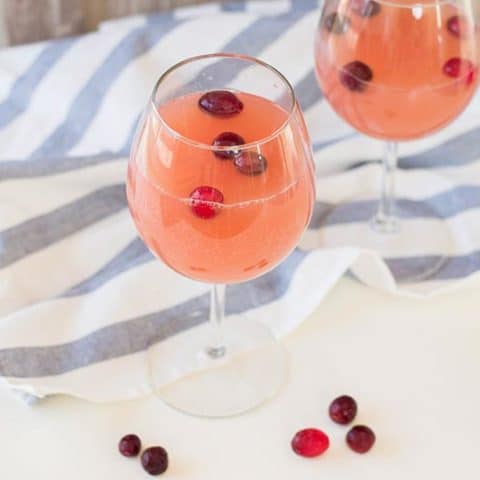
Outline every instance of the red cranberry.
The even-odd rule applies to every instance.
[[[468,32],[471,27],[469,21],[463,16],[456,15],[449,18],[447,22],[447,28],[451,34],[457,37],[461,37],[463,35]]]
[[[206,92],[199,100],[199,107],[206,112],[216,116],[229,116],[239,114],[243,109],[243,104],[233,92],[222,90]]]
[[[315,457],[320,455],[326,451],[329,447],[329,437],[324,433],[317,429],[311,428],[298,431],[292,440],[291,445],[294,452],[299,455],[305,457]]]
[[[165,449],[161,447],[157,446],[155,447],[150,447],[144,451],[141,457],[141,461],[142,465],[146,472],[152,475],[158,475],[163,473],[167,470],[168,466],[168,455]]]
[[[467,84],[472,83],[475,77],[475,69],[473,64],[470,60],[454,57],[448,60],[444,65],[443,70],[444,74],[450,77],[454,78],[458,78],[462,76],[466,77]]]
[[[363,426],[355,426],[347,433],[346,441],[350,448],[354,451],[358,453],[366,453],[371,449],[375,442],[376,437],[373,431],[369,427]]]
[[[351,423],[355,417],[357,413],[357,405],[355,401],[351,396],[344,395],[337,398],[330,404],[329,411],[330,418],[335,422],[339,424],[345,425]]]
[[[244,151],[237,155],[234,159],[234,163],[238,171],[243,174],[253,176],[258,175],[262,173],[266,170],[267,166],[267,162],[266,158],[262,155],[256,152],[248,151]]]
[[[352,91],[362,92],[366,87],[366,83],[371,81],[373,77],[373,73],[369,66],[364,63],[360,61],[354,61],[345,65],[339,74],[340,78],[340,82],[347,88]]]
[[[191,207],[194,214],[201,218],[206,219],[213,218],[218,212],[218,206],[215,204],[223,203],[224,199],[223,194],[215,188],[210,186],[199,186],[190,194],[191,202]]]
[[[472,68],[469,72],[466,77],[466,81],[467,85],[469,85],[475,82],[477,76],[478,70],[479,69],[474,68],[472,64]]]
[[[371,17],[376,15],[380,12],[381,8],[380,4],[373,0],[350,0],[349,4],[351,9],[357,14],[363,17]]]
[[[138,455],[141,449],[141,442],[140,438],[136,435],[132,434],[128,434],[121,439],[118,446],[120,453],[126,457],[133,457]]]
[[[321,23],[326,30],[335,34],[343,34],[347,32],[350,26],[350,21],[348,17],[342,16],[336,12],[334,12],[322,18]]]
[[[240,145],[245,144],[245,140],[239,135],[235,133],[231,132],[223,132],[217,136],[214,140],[212,144],[215,147],[223,147],[236,146]],[[215,151],[214,154],[218,157],[222,159],[229,159],[233,158],[238,154],[238,150],[232,149],[234,150],[229,150]]]
[[[460,19],[458,15],[457,15],[450,17],[447,22],[447,28],[454,36],[459,37],[460,37]]]

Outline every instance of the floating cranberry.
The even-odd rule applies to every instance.
[[[141,457],[141,461],[142,465],[146,472],[152,475],[159,475],[163,473],[167,470],[168,466],[168,455],[165,449],[161,447],[157,446],[155,447],[150,447],[144,451]]]
[[[458,57],[451,58],[444,64],[443,71],[446,75],[451,77],[456,78],[460,77],[465,71],[473,66],[470,61],[462,59]]]
[[[472,64],[472,68],[466,77],[466,81],[467,85],[473,84],[476,79],[478,71],[478,69],[474,68]]]
[[[354,451],[358,453],[366,453],[371,449],[375,442],[376,438],[374,433],[369,427],[363,426],[355,426],[347,433],[346,441],[350,448]]]
[[[248,151],[244,151],[234,157],[234,164],[239,172],[245,175],[255,176],[261,174],[266,170],[267,166],[267,162],[266,158],[262,155],[256,152]]]
[[[470,23],[467,18],[462,16],[456,15],[449,18],[447,22],[447,28],[451,34],[457,37],[461,37],[472,28]]]
[[[223,194],[216,188],[209,186],[199,186],[190,194],[191,202],[191,207],[194,214],[203,219],[209,219],[214,217],[218,212],[218,204],[223,203],[224,199]]]
[[[473,64],[470,60],[454,57],[448,60],[444,65],[443,70],[444,74],[450,77],[454,78],[465,77],[467,84],[472,83],[475,78],[475,69]]]
[[[212,144],[215,147],[231,147],[240,145],[245,144],[245,140],[239,135],[235,133],[231,132],[223,132],[217,136],[214,140]],[[238,154],[238,150],[233,149],[229,150],[214,151],[214,154],[218,157],[222,159],[229,159],[233,158]]]
[[[216,116],[229,116],[239,114],[243,109],[243,104],[236,95],[229,91],[223,90],[218,90],[205,93],[199,100],[199,107],[206,112]]]
[[[450,17],[447,22],[447,28],[454,36],[459,37],[460,37],[460,17],[457,15]]]
[[[292,448],[295,453],[301,456],[310,458],[318,456],[325,452],[329,447],[329,437],[323,432],[317,429],[309,428],[297,432],[292,440],[291,445]]]
[[[330,404],[329,411],[330,418],[335,422],[339,424],[345,425],[351,423],[355,417],[357,413],[357,405],[355,401],[351,396],[344,395],[337,398]]]
[[[344,86],[350,90],[360,92],[366,89],[366,83],[370,82],[373,77],[373,73],[369,66],[364,63],[360,61],[354,61],[345,65],[339,74],[340,81]]]
[[[376,15],[380,12],[381,8],[380,4],[373,0],[350,0],[349,4],[351,9],[357,14],[363,17],[372,17]]]
[[[336,12],[334,12],[322,18],[321,23],[326,30],[335,34],[343,34],[347,32],[350,26],[350,21],[348,17],[343,16]]]
[[[123,437],[120,441],[118,446],[120,453],[126,457],[133,457],[138,455],[141,449],[141,443],[140,438],[136,435],[132,434],[128,434]]]

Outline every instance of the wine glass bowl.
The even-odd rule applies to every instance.
[[[204,92],[193,82],[190,94],[182,87],[182,96],[165,101],[157,89],[148,108],[129,167],[129,204],[140,235],[153,253],[178,272],[192,279],[216,283],[232,283],[251,279],[275,267],[296,245],[310,218],[312,205],[312,177],[299,129],[302,125],[296,117],[301,114],[293,96],[284,95],[283,106],[276,103],[275,97],[282,94],[272,85],[271,100],[245,91],[235,93],[235,97],[243,106],[241,113],[224,116],[210,114],[198,106]],[[221,146],[222,135],[226,133],[240,137],[242,144]],[[168,75],[177,76],[183,73],[174,70],[159,82],[179,82],[178,78],[170,79]],[[249,61],[233,56],[229,61],[238,66]],[[228,59],[223,58],[221,68],[231,68]],[[211,66],[212,57],[202,60]],[[272,70],[272,82],[276,75]]]
[[[407,0],[386,3],[361,0],[326,0],[315,43],[315,55],[316,73],[325,95],[336,112],[357,130],[370,136],[387,140],[411,140],[430,134],[444,127],[459,115],[469,103],[475,91],[477,76],[475,26],[473,16],[456,5],[448,2]]]

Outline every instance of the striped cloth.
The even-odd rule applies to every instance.
[[[104,24],[96,34],[0,51],[0,327],[0,374],[12,388],[40,397],[61,392],[100,402],[128,398],[149,392],[144,354],[149,345],[163,341],[166,353],[178,339],[177,333],[205,321],[208,307],[207,286],[182,278],[154,259],[138,238],[126,209],[124,182],[128,152],[136,122],[156,78],[165,69],[184,57],[215,51],[239,52],[259,57],[279,67],[294,84],[309,125],[314,147],[319,185],[317,203],[312,224],[301,245],[278,269],[252,282],[227,288],[227,314],[260,317],[279,335],[289,332],[316,308],[325,294],[348,269],[365,283],[393,292],[398,291],[394,276],[376,254],[351,245],[338,248],[339,238],[346,232],[357,239],[377,194],[379,144],[358,134],[335,116],[319,91],[313,74],[312,38],[319,15],[319,4],[313,0],[278,0],[195,7],[158,15],[136,17]],[[397,255],[386,262],[397,276],[413,273],[425,262],[447,252],[447,261],[430,281],[402,287],[404,291],[431,295],[480,271],[480,100],[479,96],[456,123],[429,139],[403,145],[399,184],[403,203],[413,206],[414,215],[404,220],[404,231],[417,237],[418,253],[407,257],[400,242]],[[448,252],[438,239],[441,228],[449,231]],[[184,314],[193,309],[199,313],[194,321]]]

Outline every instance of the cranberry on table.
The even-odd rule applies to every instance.
[[[159,475],[165,472],[168,468],[168,455],[165,449],[159,446],[155,446],[147,449],[142,453],[141,460],[142,465],[145,471],[151,475]]]
[[[354,399],[348,395],[344,395],[337,398],[330,404],[329,411],[329,415],[332,420],[337,423],[343,425],[347,425],[353,421],[357,413],[357,405]]]
[[[361,61],[352,61],[344,66],[339,73],[340,82],[345,87],[351,91],[357,92],[361,92],[366,89],[366,84],[373,79],[373,73],[370,67]]]
[[[346,441],[349,447],[354,451],[362,454],[368,452],[373,446],[375,442],[376,438],[374,432],[367,426],[360,425],[352,428],[347,434]]]
[[[231,92],[226,90],[216,90],[208,92],[201,96],[198,103],[200,108],[204,111],[215,116],[220,116],[222,117],[235,115],[241,113],[243,109],[243,104],[237,96]]]
[[[262,155],[256,152],[250,151],[244,151],[234,157],[234,164],[238,171],[243,174],[246,175],[254,176],[262,174],[267,168],[267,162],[266,158]]]
[[[350,0],[349,4],[351,9],[357,14],[363,17],[372,17],[376,15],[380,12],[381,8],[380,4],[373,0]]]
[[[319,456],[325,452],[329,447],[329,438],[325,433],[320,430],[311,428],[300,431],[296,433],[291,442],[291,446],[293,450],[297,455],[310,458]]]
[[[199,217],[205,219],[210,219],[217,215],[218,211],[218,206],[215,204],[221,204],[224,200],[223,194],[216,188],[209,186],[199,186],[192,191],[190,195],[191,201],[191,208],[194,214]]]
[[[347,32],[350,26],[350,21],[348,17],[343,16],[336,12],[322,17],[321,22],[322,26],[328,31],[335,34],[343,34]]]
[[[118,447],[120,453],[126,457],[134,457],[138,455],[141,449],[141,440],[137,435],[133,434],[128,434],[123,437],[120,441]]]
[[[214,140],[212,144],[215,147],[232,147],[245,144],[245,140],[239,135],[233,132],[223,132],[217,136]],[[238,151],[238,150],[233,149],[229,150],[214,151],[214,154],[218,157],[222,159],[229,159],[234,158]]]

